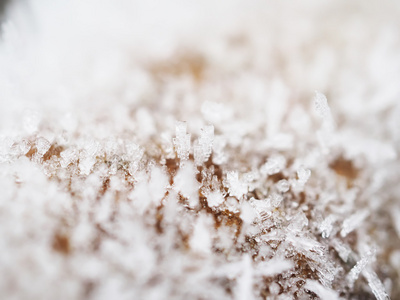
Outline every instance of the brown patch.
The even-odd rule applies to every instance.
[[[63,146],[55,145],[57,144],[52,144],[48,151],[44,154],[43,159],[43,161],[47,161],[48,160],[53,156],[60,157],[60,153],[65,150]]]
[[[311,268],[308,263],[308,258],[301,254],[296,254],[293,258],[295,261],[295,269],[298,273],[299,274],[295,277],[306,279],[310,279],[317,280],[319,279],[317,273],[312,269]]]
[[[95,288],[95,283],[93,281],[89,280],[89,281],[84,282],[84,288],[83,286],[84,291],[84,295],[86,299],[91,295]]]
[[[33,156],[37,153],[37,149],[35,145],[34,147],[33,144],[30,149],[30,150],[24,155],[30,159],[32,159]]]
[[[305,195],[304,191],[303,191],[299,193],[299,203],[300,205],[305,203],[306,197],[306,193]]]
[[[350,181],[354,181],[357,177],[360,171],[356,168],[351,160],[348,160],[341,156],[340,156],[330,163],[329,167],[334,170],[337,174],[346,178]]]
[[[150,65],[148,68],[151,74],[157,79],[161,80],[167,77],[177,77],[187,75],[191,77],[198,82],[202,80],[204,76],[205,67],[206,65],[204,57],[198,54],[192,53],[186,53],[177,55],[173,58]]]
[[[164,230],[163,229],[162,223],[163,219],[163,214],[162,210],[163,206],[161,205],[157,207],[156,214],[156,221],[155,225],[157,233],[162,234]]]
[[[190,235],[186,233],[179,229],[178,232],[178,236],[179,234],[181,244],[179,245],[182,246],[185,250],[189,250],[190,248]]]
[[[109,188],[110,186],[110,179],[108,178],[106,178],[103,182],[101,189],[99,191],[99,196],[103,196]]]
[[[283,174],[283,173],[280,172],[269,176],[268,175],[268,179],[270,179],[275,183],[279,182],[280,180],[287,179]]]
[[[215,228],[217,229],[223,224],[229,227],[236,227],[236,229],[235,236],[238,237],[241,231],[243,221],[240,217],[240,213],[233,213],[228,210],[224,210],[222,211],[214,212],[213,215],[215,223]]]
[[[166,164],[165,164],[167,168],[168,173],[172,176],[174,176],[179,168],[179,164],[178,159],[166,159]]]
[[[62,254],[67,255],[71,252],[71,250],[69,238],[66,234],[60,233],[56,233],[54,237],[53,238],[53,242],[52,246],[54,250]]]

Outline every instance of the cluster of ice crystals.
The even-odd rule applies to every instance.
[[[322,223],[320,225],[321,236],[324,238],[328,238],[331,234],[333,229],[333,223],[335,222],[336,218],[334,215],[330,215],[325,219],[324,219]]]
[[[247,193],[248,189],[247,185],[239,178],[239,173],[236,171],[231,171],[227,173],[227,175],[226,184],[228,188],[229,192],[230,195],[238,198],[239,199]]]
[[[264,174],[269,175],[273,175],[278,173],[282,170],[283,170],[286,164],[286,162],[285,157],[281,156],[282,155],[278,155],[268,159],[266,163],[261,167],[261,172]]]
[[[283,195],[282,197],[281,195],[276,193],[272,193],[268,198],[267,200],[269,201],[272,207],[276,207],[280,206],[281,203],[283,199]]]
[[[376,273],[370,270],[366,270],[364,273],[365,278],[366,277],[368,284],[377,300],[387,300],[391,298],[388,295],[384,286],[379,278]]]
[[[0,269],[5,275],[0,280],[1,299],[251,299],[255,300],[330,299],[400,299],[400,207],[399,202],[400,98],[400,31],[399,4],[386,0],[375,3],[336,1],[289,4],[285,1],[257,1],[249,5],[244,1],[190,1],[170,0],[156,4],[151,1],[49,1],[26,0],[11,8],[0,41]]]
[[[288,191],[289,191],[290,187],[290,185],[288,181],[284,179],[280,180],[277,184],[277,188],[279,192],[284,193]]]
[[[374,257],[376,253],[376,249],[369,249],[366,254],[364,254],[361,258],[356,264],[350,271],[347,276],[348,281],[348,285],[352,286],[366,266],[369,264]]]
[[[355,229],[362,224],[363,221],[365,220],[369,213],[367,210],[362,210],[354,214],[345,219],[343,223],[343,227],[340,233],[342,237],[346,236]]]
[[[37,154],[40,158],[41,157],[48,151],[51,145],[49,141],[44,138],[39,138],[36,140],[36,144]]]

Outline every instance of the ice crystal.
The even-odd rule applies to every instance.
[[[288,191],[289,191],[290,187],[290,185],[288,181],[284,179],[280,180],[277,184],[277,188],[279,192],[284,193]]]
[[[370,250],[364,255],[362,257],[350,271],[347,276],[349,286],[353,285],[356,280],[365,267],[369,264],[374,257],[376,250],[372,249],[373,250]]]
[[[367,210],[363,210],[361,211],[356,213],[352,215],[348,218],[344,220],[343,225],[343,227],[340,233],[343,238],[359,226],[369,214]]]
[[[239,179],[239,175],[238,172],[232,171],[227,173],[227,178],[226,180],[230,195],[235,197],[240,198],[247,193],[248,188],[246,184],[242,181]]]
[[[336,220],[335,216],[331,215],[330,215],[321,223],[320,228],[321,234],[323,238],[328,238],[330,235],[333,229],[333,224],[335,221]]]
[[[267,175],[271,175],[279,173],[285,166],[286,162],[284,157],[282,156],[274,156],[276,157],[269,158],[265,164],[261,167],[261,172],[267,174]]]
[[[194,158],[197,165],[200,165],[208,160],[211,154],[214,137],[214,128],[211,124],[203,129],[202,128],[200,137],[197,142],[198,143],[194,148]]]
[[[176,125],[176,136],[173,140],[176,150],[178,158],[182,160],[188,160],[189,156],[191,140],[191,135],[186,133],[187,127],[186,122],[177,122]]]
[[[375,272],[368,270],[367,270],[363,273],[366,278],[371,289],[377,300],[388,300],[389,298],[386,292],[385,288],[379,278]]]

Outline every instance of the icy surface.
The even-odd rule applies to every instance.
[[[400,86],[400,5],[395,1],[291,1],[164,1],[29,0],[12,2],[1,28],[0,49],[0,299],[139,299],[252,299],[256,300],[313,299],[400,299]]]

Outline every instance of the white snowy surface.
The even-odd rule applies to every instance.
[[[400,160],[400,5],[395,1],[314,1],[236,0],[232,1],[29,0],[13,2],[6,14],[0,42],[0,299],[378,299],[400,299]]]

